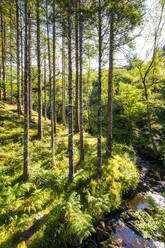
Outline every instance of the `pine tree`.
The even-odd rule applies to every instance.
[[[28,73],[29,89],[29,122],[31,122],[32,116],[32,85],[31,70],[31,49],[32,51],[31,46],[32,41],[31,36],[31,25],[32,27],[31,20],[31,9],[29,5],[28,12]]]
[[[37,0],[36,15],[37,13],[37,57],[38,73],[38,135],[39,139],[42,139],[42,93],[41,76],[41,68],[40,55],[41,57],[40,52],[40,17],[39,8],[40,8],[39,4],[39,0]]]
[[[55,150],[54,133],[54,126],[53,109],[53,105],[52,88],[52,78],[51,65],[50,48],[50,44],[49,31],[49,27],[48,10],[48,1],[46,0],[46,11],[47,27],[47,37],[48,51],[48,55],[49,71],[49,86],[50,102],[50,109],[51,125],[51,141],[52,157],[52,162],[54,165],[55,154]]]
[[[13,60],[12,43],[12,5],[10,5],[10,77],[11,93],[11,104],[13,104],[13,64],[12,60]]]
[[[108,112],[107,110],[108,116],[108,120],[107,137],[107,154],[109,158],[112,154],[112,134],[113,116],[113,71],[114,53],[114,16],[112,15],[110,19],[110,34],[109,41],[110,39],[109,50],[109,66],[108,83]]]
[[[28,50],[27,52],[28,46],[28,0],[25,0],[25,50],[24,54],[25,58],[24,66],[25,64],[24,73],[24,169],[23,176],[24,180],[27,180],[29,175],[28,171],[29,163],[29,96],[28,73],[28,57],[27,59]]]
[[[82,10],[81,13],[79,15],[79,60],[80,66],[79,64],[80,72],[80,79],[79,83],[80,89],[79,88],[80,95],[79,100],[80,98],[80,161],[83,161],[84,159],[84,146],[83,129],[83,77],[82,79],[83,73],[82,69],[83,65],[82,55],[83,39],[83,23]],[[79,7],[81,10],[81,0],[79,0]]]
[[[78,10],[79,12],[78,7],[79,1],[77,1],[79,0],[75,1],[75,53],[76,51],[75,57],[76,73],[76,96],[75,103],[76,107],[75,105],[76,110],[75,119],[75,131],[78,132],[79,132],[80,128],[79,111],[79,34],[78,30],[79,31],[78,27],[79,19]]]
[[[68,36],[67,34],[68,38],[68,73],[69,91],[69,140],[68,144],[69,156],[69,181],[72,181],[73,179],[73,143],[73,113],[72,92],[72,46],[71,48],[72,40],[72,29],[71,12],[69,7],[68,10]]]
[[[66,124],[66,117],[65,102],[65,87],[66,89],[65,80],[65,36],[64,27],[62,27],[62,120],[64,127]]]
[[[101,69],[102,63],[102,21],[101,4],[101,0],[99,0],[98,13],[98,24],[99,28],[98,28],[99,46],[98,71],[98,139],[97,156],[97,166],[99,178],[101,176],[102,172],[102,146],[101,142],[102,126],[102,108],[101,93],[101,89],[102,71],[102,67]]]
[[[56,133],[56,2],[57,1],[53,0],[53,110],[54,126],[54,133]]]
[[[18,91],[17,89],[18,94],[17,99],[17,105],[18,117],[20,117],[21,113],[21,96],[20,79],[20,36],[19,19],[19,0],[16,0],[16,20],[17,36],[16,40],[17,52],[17,85]]]

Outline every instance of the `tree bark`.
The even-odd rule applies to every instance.
[[[102,127],[102,107],[101,92],[101,88],[102,72],[101,68],[102,60],[102,25],[101,8],[101,0],[99,0],[98,17],[99,24],[98,22],[99,28],[98,32],[99,40],[99,53],[98,70],[98,138],[97,155],[97,162],[98,176],[101,177],[102,171],[102,145],[101,141]]]
[[[78,35],[79,37],[78,26],[78,0],[77,0],[75,4],[75,46],[76,54],[75,58],[76,72],[76,97],[75,102],[76,106],[75,123],[75,131],[78,132],[80,131],[80,127],[79,112],[79,39]]]
[[[31,41],[32,43],[31,38],[31,12],[30,7],[29,5],[28,14],[28,72],[29,88],[29,120],[31,123],[32,115],[32,86],[31,71]]]
[[[92,130],[91,120],[90,113],[90,57],[88,57],[89,63],[88,62],[88,67],[87,82],[87,106],[88,118],[89,132],[93,131]]]
[[[107,156],[110,157],[112,156],[112,135],[113,117],[113,70],[114,52],[114,20],[113,14],[112,14],[110,22],[110,39],[109,56],[109,67],[108,84],[108,119],[107,136]]]
[[[0,24],[1,30],[1,57],[0,72],[0,79],[1,81],[2,79],[3,69],[3,24],[2,13],[1,15],[1,26]],[[0,100],[2,100],[2,91],[0,88]],[[2,80],[1,82],[1,85],[0,86],[2,86]]]
[[[82,58],[83,36],[83,26],[82,13],[80,13],[79,16],[79,55],[80,71],[80,80],[79,84],[80,88],[79,90],[80,96],[79,95],[80,103],[80,161],[83,161],[84,159],[84,145],[83,128],[83,80],[82,75],[83,77],[82,71],[83,67],[82,69],[83,63]],[[79,0],[79,7],[81,7],[81,0]]]
[[[20,53],[19,55],[20,51],[20,36],[19,19],[19,7],[18,0],[16,0],[16,19],[17,35],[16,41],[17,51],[17,95],[18,93],[17,100],[17,105],[18,117],[20,117],[21,113],[21,96],[20,79]]]
[[[65,87],[66,89],[65,80],[65,39],[64,28],[63,26],[62,41],[62,120],[64,127],[66,124],[66,117],[65,102]]]
[[[40,53],[40,19],[39,6],[40,8],[39,4],[39,0],[37,0],[37,57],[38,73],[38,135],[39,139],[42,139],[42,93],[41,76],[41,70]]]
[[[50,51],[50,47],[49,30],[48,9],[48,0],[46,0],[46,10],[47,26],[47,34],[48,50],[48,55],[49,71],[49,82],[50,104],[50,108],[51,124],[51,140],[52,156],[52,163],[54,164],[55,154],[55,150],[54,133],[54,125],[53,110],[53,106],[52,89],[52,84],[51,73],[52,75],[51,70],[51,62]]]
[[[22,29],[23,31],[22,17],[21,18],[20,22],[21,24],[20,36],[21,40],[21,103],[23,106],[24,102],[24,73],[23,66],[24,68],[23,59],[23,33]]]
[[[56,16],[55,18],[56,12],[55,14],[56,9],[55,4],[56,4],[56,0],[53,0],[53,110],[54,126],[54,133],[56,133],[56,22],[55,24],[56,20]]]
[[[13,73],[12,62],[13,58],[12,49],[12,6],[10,6],[10,78],[11,92],[11,104],[13,104]]]
[[[47,95],[47,91],[46,86],[47,88],[46,83],[47,78],[46,71],[46,48],[45,48],[44,63],[44,106],[45,104],[44,108],[44,112],[45,120],[47,119],[47,98],[46,100]]]
[[[28,93],[29,90],[27,70],[28,68],[28,60],[27,56],[28,52],[27,53],[28,43],[28,37],[27,33],[28,23],[28,15],[27,11],[28,5],[28,0],[25,0],[25,53],[24,51],[25,60],[24,65],[25,63],[24,76],[24,169],[23,176],[24,180],[27,180],[29,175],[28,173],[29,161],[29,97]]]
[[[69,141],[68,145],[69,155],[69,181],[71,182],[73,179],[73,143],[73,114],[72,97],[72,53],[71,42],[72,38],[71,27],[71,17],[70,8],[68,11],[68,71],[69,95]]]
[[[6,102],[6,36],[5,23],[3,19],[2,14],[1,15],[1,32],[2,48],[2,79],[3,83],[2,81],[3,91],[3,98]]]

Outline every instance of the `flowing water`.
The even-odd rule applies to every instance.
[[[162,209],[165,209],[165,199],[160,192],[165,192],[165,183],[164,178],[162,179],[159,173],[154,169],[149,161],[145,161],[139,156],[137,156],[137,160],[139,165],[140,173],[140,180],[138,193],[130,199],[126,199],[125,201],[126,208],[123,213],[109,217],[105,221],[105,237],[107,234],[107,232],[110,233],[109,239],[108,236],[103,240],[100,241],[98,237],[100,234],[96,231],[96,235],[92,238],[88,240],[88,246],[87,243],[82,247],[87,248],[93,248],[97,247],[102,248],[115,248],[119,247],[124,248],[165,248],[165,243],[148,239],[144,239],[138,232],[134,226],[134,220],[131,213],[133,213],[139,210],[143,211],[148,208],[151,207],[150,204],[147,200],[147,196],[151,197],[154,201],[156,205]]]

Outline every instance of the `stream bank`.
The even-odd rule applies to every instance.
[[[85,240],[82,245],[76,247],[83,248],[93,248],[97,247],[102,248],[118,248],[116,247],[125,248],[147,248],[165,248],[165,243],[163,239],[159,233],[155,234],[155,236],[149,239],[142,238],[142,233],[140,229],[136,225],[137,218],[135,216],[136,211],[139,210],[148,212],[155,211],[147,198],[150,197],[154,202],[155,205],[161,209],[165,209],[165,197],[162,196],[162,193],[165,192],[165,168],[160,167],[157,163],[147,161],[143,159],[139,156],[137,156],[138,166],[140,178],[139,183],[137,190],[123,200],[122,206],[120,210],[110,214],[106,216],[96,225],[96,232],[92,236]]]

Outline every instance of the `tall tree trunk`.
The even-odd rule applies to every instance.
[[[30,7],[29,5],[28,14],[28,72],[29,88],[29,120],[31,123],[32,115],[32,86],[31,71],[31,12]]]
[[[0,83],[1,81],[2,79],[2,70],[1,65],[0,63]],[[1,102],[2,99],[2,93],[0,88],[0,100]],[[1,83],[0,84],[0,86],[1,88]]]
[[[41,77],[41,67],[40,63],[41,65],[40,58],[40,19],[39,8],[40,8],[39,4],[39,0],[37,0],[37,56],[38,72],[38,135],[39,139],[42,139],[42,94]]]
[[[4,71],[3,76],[4,90],[4,100],[7,100],[6,92],[7,94],[6,89],[6,24],[4,21]]]
[[[3,77],[3,22],[2,13],[1,15],[1,20],[0,18],[1,22],[1,26],[0,24],[1,30],[1,56],[0,71],[0,80],[4,79],[3,78],[2,75]],[[1,80],[0,87],[0,100],[2,100],[2,92],[1,88],[3,85],[2,86],[2,82]]]
[[[44,108],[44,112],[45,120],[47,119],[47,98],[46,100],[47,95],[47,91],[46,87],[47,87],[46,83],[47,79],[46,68],[46,48],[45,48],[44,63],[44,106],[45,104]]]
[[[91,120],[90,113],[91,115],[90,110],[90,69],[91,71],[90,66],[90,62],[91,64],[90,59],[90,55],[88,58],[89,61],[88,66],[87,81],[87,106],[88,118],[89,132],[93,131],[92,130]]]
[[[1,32],[2,48],[2,78],[3,84],[2,82],[3,90],[3,99],[6,100],[6,33],[5,20],[4,22],[3,18],[1,14]]]
[[[84,159],[84,146],[83,129],[83,86],[82,69],[83,63],[82,58],[83,36],[83,26],[82,13],[80,13],[79,16],[79,55],[80,71],[80,80],[79,84],[80,88],[79,91],[80,95],[79,99],[80,97],[80,161],[83,161]],[[81,0],[79,0],[79,7],[81,7]]]
[[[24,75],[24,169],[23,176],[24,180],[27,180],[28,178],[29,157],[29,97],[28,93],[29,89],[28,80],[28,60],[27,56],[28,52],[27,50],[28,46],[28,36],[27,32],[28,26],[28,15],[27,11],[28,5],[28,0],[25,0],[25,50],[24,54],[25,58],[24,66],[25,64]]]
[[[13,104],[13,71],[12,64],[13,56],[12,51],[13,53],[12,48],[12,4],[10,7],[10,79],[11,83],[10,81],[11,89],[11,104]]]
[[[66,89],[65,82],[65,39],[64,28],[63,26],[62,41],[62,120],[64,127],[66,124],[66,118],[65,114],[66,116],[65,103],[65,87]]]
[[[18,0],[16,0],[16,22],[17,32],[17,36],[16,40],[17,40],[16,44],[17,48],[17,84],[18,90],[17,92],[18,96],[17,101],[17,105],[18,117],[20,117],[21,113],[21,95],[20,80],[20,53],[19,55],[20,51],[20,43],[19,45],[20,41],[20,36],[19,21],[19,7]]]
[[[98,16],[99,26],[98,34],[99,38],[99,53],[98,70],[98,139],[97,156],[97,165],[98,173],[99,177],[101,177],[102,171],[102,146],[101,142],[102,126],[102,109],[101,92],[101,88],[102,72],[101,68],[102,60],[102,25],[101,8],[101,0],[99,0]]]
[[[113,117],[113,70],[114,52],[114,19],[113,14],[112,14],[110,22],[110,39],[109,56],[109,68],[108,85],[108,120],[107,137],[107,153],[108,157],[112,156],[112,135]]]
[[[52,89],[52,84],[51,73],[52,75],[51,70],[51,64],[50,49],[50,45],[49,32],[49,28],[48,11],[48,0],[46,0],[46,10],[47,26],[47,34],[48,50],[48,54],[49,70],[49,89],[50,93],[49,91],[50,97],[50,108],[51,124],[51,140],[52,156],[52,162],[54,165],[55,154],[55,150],[54,133],[54,125],[53,110],[53,106]]]
[[[68,74],[69,92],[69,141],[68,145],[69,155],[69,181],[71,182],[73,179],[73,143],[73,114],[72,97],[72,52],[71,43],[72,39],[71,24],[71,17],[70,8],[68,11]]]
[[[2,75],[3,77],[3,68],[4,58],[3,51],[4,53],[3,44],[3,22],[2,13],[1,16],[1,57],[0,72],[0,80],[4,79],[3,78]],[[0,88],[0,100],[2,100],[2,92]],[[2,86],[2,82],[1,80],[1,85],[0,85],[2,88],[3,84]]]
[[[79,36],[78,31],[78,0],[77,0],[75,4],[75,46],[76,54],[75,58],[76,72],[76,100],[75,98],[76,105],[75,126],[75,131],[78,132],[79,132],[80,128],[79,111],[79,39],[78,34]]]
[[[0,65],[0,102],[2,99],[1,87],[2,73],[2,66],[1,68],[2,60],[2,55],[0,58],[1,58]]]
[[[21,103],[23,106],[24,102],[24,74],[23,65],[24,67],[23,62],[23,29],[22,20],[22,16],[21,18],[21,22],[20,20],[21,26],[20,32],[21,44]]]
[[[55,23],[56,21],[56,12],[55,14],[56,9],[55,4],[56,6],[56,0],[53,0],[53,110],[54,126],[54,133],[56,133],[56,25],[55,27],[56,23]]]

